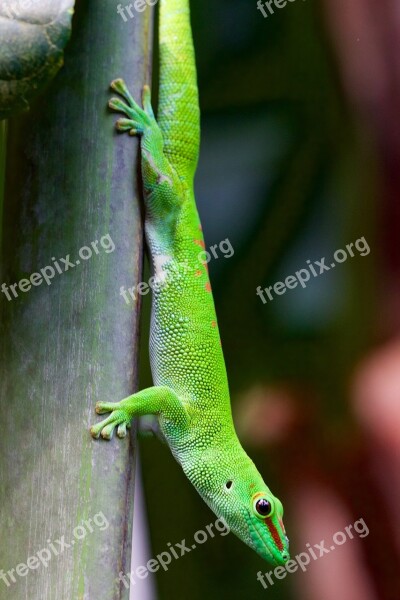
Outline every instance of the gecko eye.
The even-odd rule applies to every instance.
[[[258,500],[257,500],[254,505],[255,509],[258,514],[259,515],[263,517],[267,517],[271,515],[272,511],[272,505],[267,499],[263,498],[262,498]]]
[[[227,490],[230,490],[232,487],[233,483],[234,482],[230,480],[226,482],[225,486]]]

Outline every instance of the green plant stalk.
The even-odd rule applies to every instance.
[[[141,192],[133,166],[138,160],[138,144],[122,137],[113,139],[111,122],[105,109],[110,79],[124,71],[136,95],[150,76],[152,13],[149,9],[126,24],[116,12],[114,2],[81,1],[73,22],[73,35],[65,56],[65,66],[28,114],[9,120],[3,230],[4,267],[1,282],[10,286],[36,273],[68,254],[75,263],[81,249],[109,235],[116,249],[108,253],[99,245],[100,252],[63,272],[23,293],[17,286],[18,297],[8,301],[4,293],[0,293],[0,400],[2,408],[2,430],[0,438],[0,535],[8,543],[0,544],[0,566],[7,573],[52,544],[63,537],[70,544],[76,527],[91,521],[92,531],[84,525],[84,537],[49,560],[47,568],[41,567],[17,578],[9,587],[0,580],[0,596],[15,600],[27,595],[40,600],[98,598],[127,600],[129,592],[118,578],[119,571],[129,572],[133,505],[134,462],[129,441],[108,449],[93,445],[88,430],[94,402],[135,391],[139,302],[127,305],[120,296],[120,286],[136,286],[141,279],[143,235],[139,202]],[[93,524],[93,518],[102,513],[109,524],[105,531]],[[101,475],[107,470],[106,487]]]

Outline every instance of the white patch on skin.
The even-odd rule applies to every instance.
[[[149,151],[145,150],[144,151],[149,164],[157,176],[157,184],[160,185],[166,181],[172,188],[173,184],[173,183],[170,177],[162,173],[158,170],[153,157],[151,153]]]
[[[183,98],[186,93],[188,86],[189,85],[183,85],[180,91],[170,95],[169,100],[169,106],[163,110],[164,116],[171,117],[172,117],[175,111],[176,104]]]
[[[155,277],[158,283],[163,283],[167,280],[167,273],[163,269],[164,265],[171,261],[172,257],[168,255],[156,255],[153,260],[154,264]]]

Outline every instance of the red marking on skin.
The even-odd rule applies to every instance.
[[[199,277],[203,274],[201,270],[197,270],[195,273],[195,276],[198,277]]]
[[[278,521],[279,519],[279,523],[284,533],[286,533],[284,525],[282,519],[279,518]]]
[[[250,490],[254,488],[256,484],[255,483],[251,483],[253,484],[250,484],[249,488]]]
[[[205,286],[205,288],[207,292],[211,292],[211,285],[208,281]]]
[[[203,240],[194,240],[194,243],[199,246],[204,250],[205,248],[205,244]]]
[[[213,328],[216,328],[217,324],[217,322],[216,321],[212,321],[211,325],[212,325]]]
[[[276,545],[280,551],[284,551],[284,547],[280,537],[278,531],[270,518],[266,518],[264,521],[267,526],[270,533]]]

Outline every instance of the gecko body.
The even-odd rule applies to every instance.
[[[117,403],[100,402],[95,406],[98,414],[111,413],[106,419],[90,428],[93,437],[111,438],[116,428],[118,437],[124,437],[133,418],[150,415],[157,417],[160,430],[175,457],[198,492],[218,517],[222,517],[233,532],[272,564],[283,565],[289,560],[288,541],[283,524],[283,508],[281,502],[271,493],[254,464],[243,449],[236,434],[231,411],[229,388],[206,261],[199,263],[199,254],[204,248],[202,229],[195,201],[193,182],[198,160],[200,133],[200,116],[195,61],[188,0],[160,0],[160,84],[158,118],[154,117],[149,87],[144,88],[142,109],[132,98],[123,80],[114,80],[112,87],[124,100],[113,98],[109,104],[112,109],[125,115],[117,121],[117,129],[141,136],[141,155],[145,205],[145,231],[149,255],[154,274],[150,344],[150,355],[154,387],[143,390]]]

